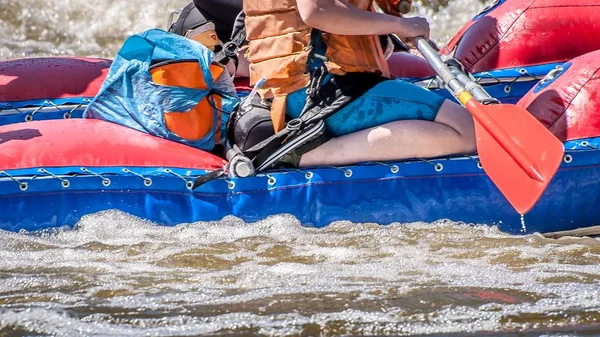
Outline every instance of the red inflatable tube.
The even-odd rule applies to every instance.
[[[14,102],[30,100],[81,97],[94,97],[101,86],[108,72],[111,62],[110,60],[93,58],[65,57],[51,57],[49,58],[34,58],[10,60],[0,62],[0,102]]]
[[[424,58],[405,52],[394,52],[387,61],[390,72],[394,77],[400,78],[404,77],[413,78],[423,78],[433,76],[435,75],[435,71]]]
[[[110,60],[94,58],[68,57],[51,57],[49,58],[35,58],[0,61],[0,102],[15,102],[32,100],[83,97],[95,97],[108,72],[111,62]],[[388,61],[392,75],[396,77],[403,77],[420,78],[434,75],[434,71],[423,58],[404,52],[395,52]],[[238,90],[250,90],[247,78],[236,78],[234,82]]]
[[[2,156],[0,163],[0,170],[20,169],[42,167],[67,167],[72,166],[97,167],[118,166],[194,168],[213,170],[223,167],[223,160],[209,153],[175,142],[149,135],[127,127],[104,121],[92,119],[64,119],[56,120],[37,121],[0,126],[0,152]]]
[[[530,112],[557,136],[561,141],[566,141],[598,136],[600,132],[600,50],[579,57],[566,64],[562,72],[555,74],[554,79],[551,74],[539,83],[518,102],[518,105],[524,107]]]
[[[470,72],[474,73],[496,69],[564,62],[576,57],[600,48],[600,3],[596,0],[579,0],[566,2],[562,0],[505,0],[484,15],[468,22],[442,50],[442,54],[448,55],[452,54],[463,63]]]
[[[32,100],[84,97],[91,98],[95,97],[105,79],[111,64],[111,60],[95,58],[71,57],[51,57],[47,58],[35,58],[0,61],[0,102],[16,102]],[[239,90],[248,90],[248,78],[236,78],[234,82]]]

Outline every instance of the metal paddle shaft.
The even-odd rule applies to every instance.
[[[424,38],[420,37],[413,40],[421,54],[425,57],[454,96],[464,105],[474,118],[477,145],[477,149],[483,168],[490,178],[512,205],[519,213],[524,214],[532,208],[542,195],[561,163],[564,153],[563,144],[526,110],[518,106],[510,104],[500,104],[484,105],[479,103],[466,89],[451,70]]]
[[[449,67],[440,57],[436,50],[432,48],[424,38],[420,37],[415,39],[416,45],[421,54],[425,57],[436,71],[442,80],[450,89],[456,97],[461,92],[457,92],[458,91],[466,90],[479,101],[490,99],[491,97],[479,84],[475,82],[466,74],[462,73],[457,66]]]
[[[479,102],[486,102],[497,101],[490,96],[483,88],[483,87],[474,81],[466,74],[462,72],[462,68],[455,66],[449,65],[449,67],[461,85]]]
[[[460,92],[465,90],[465,89],[454,75],[452,71],[448,67],[445,62],[441,59],[439,55],[429,44],[425,38],[421,37],[413,38],[413,42],[417,48],[424,57],[430,64],[434,69],[442,80],[450,89],[454,96],[457,96]]]

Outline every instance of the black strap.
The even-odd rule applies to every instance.
[[[245,14],[242,10],[236,18],[230,41],[223,44],[222,49],[215,54],[215,61],[225,65],[230,61],[234,62],[236,70],[239,62],[237,57],[239,49],[246,43],[246,37]]]
[[[335,76],[328,82],[322,85],[307,98],[307,103],[300,117],[287,122],[286,127],[272,136],[257,144],[243,153],[249,158],[252,158],[255,167],[259,167],[274,152],[283,144],[288,140],[300,133],[304,129],[321,121],[323,121],[332,116],[352,101],[361,96],[371,88],[382,81],[387,80],[378,74],[370,73],[350,73],[342,76]]]
[[[269,159],[283,144],[297,136],[301,136],[302,132],[307,130],[332,116],[348,104],[364,94],[375,85],[387,79],[382,77],[380,73],[351,73],[341,76],[335,76],[326,83],[320,83],[326,72],[326,66],[322,65],[311,72],[311,83],[309,87],[309,95],[300,117],[287,122],[285,128],[247,150],[241,154],[251,159],[255,167],[259,167]],[[194,189],[206,182],[221,176],[226,168],[224,168],[195,179]],[[232,40],[237,46],[241,46],[245,41],[245,25],[240,30],[234,31]],[[320,144],[319,137],[307,141],[311,143],[302,143],[297,146],[307,149],[315,148],[312,143]],[[243,11],[238,18],[243,17]]]
[[[226,166],[225,166],[221,168],[210,172],[203,175],[199,176],[195,179],[193,184],[192,189],[193,190],[210,181],[219,178],[225,174],[228,167]]]

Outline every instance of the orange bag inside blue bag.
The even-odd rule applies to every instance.
[[[184,139],[191,140],[198,140],[208,135],[214,127],[216,134],[215,139],[220,139],[222,101],[220,96],[215,94],[207,94],[195,107],[188,111],[165,111],[164,116],[165,124],[169,131]],[[167,86],[174,86],[204,90],[208,89],[201,69],[198,65],[197,61],[176,61],[164,62],[151,67],[149,71],[155,83]],[[212,64],[210,70],[213,78],[216,79],[220,77],[224,70],[222,66]]]

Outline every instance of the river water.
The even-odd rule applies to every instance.
[[[55,55],[97,56],[109,58],[113,57],[127,36],[151,28],[159,28],[166,29],[169,13],[186,5],[191,0],[13,0],[0,0],[0,59]],[[451,0],[449,6],[439,9],[440,4],[445,4],[449,0],[425,0],[425,5],[417,5],[413,12],[430,18],[432,29],[432,38],[439,42],[447,41],[464,23],[486,6],[479,0]]]
[[[63,336],[176,336],[199,335],[226,336],[357,336],[410,335],[450,336],[478,335],[495,336],[600,336],[600,240],[588,238],[549,239],[538,235],[510,236],[488,226],[472,227],[450,222],[381,225],[338,222],[322,229],[303,228],[296,219],[281,215],[256,223],[246,223],[234,218],[208,223],[182,224],[175,227],[160,227],[114,210],[85,217],[75,229],[32,234],[0,232],[0,336],[40,335]],[[169,10],[184,5],[186,1],[164,0],[0,0],[0,59],[53,55],[113,56],[126,35],[153,27],[165,27]],[[465,22],[486,5],[469,0],[457,0],[435,12],[421,5],[416,11],[431,18],[434,39],[443,43]]]

